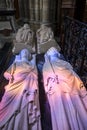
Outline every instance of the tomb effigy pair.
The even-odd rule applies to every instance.
[[[31,28],[30,28],[29,24],[24,24],[23,27],[19,28],[16,34],[14,42],[14,47],[13,52],[16,53],[20,51],[21,49],[25,48],[30,49],[28,50],[32,53],[35,53],[37,51],[38,54],[43,53],[44,53],[51,47],[56,47],[58,50],[59,51],[61,50],[59,46],[54,37],[54,34],[51,28],[46,26],[47,25],[42,24],[40,28],[36,31],[36,36],[35,35],[35,34]],[[35,42],[35,37],[36,39],[36,40]]]

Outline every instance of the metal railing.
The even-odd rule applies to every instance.
[[[65,16],[64,23],[64,41],[63,45],[62,49],[63,47],[63,52],[66,60],[69,62],[70,62],[74,69],[79,75],[82,79],[84,82],[86,86],[87,84],[87,24],[85,24],[81,22],[71,18],[67,16],[66,18]]]

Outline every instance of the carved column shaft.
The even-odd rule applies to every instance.
[[[42,21],[42,12],[43,8],[42,10],[43,6],[43,0],[40,0],[40,21]]]
[[[39,21],[40,19],[40,1],[39,0],[35,0],[35,21]]]
[[[50,0],[43,0],[42,11],[42,22],[49,22],[50,14],[49,16],[50,12]]]
[[[1,10],[2,8],[6,8],[6,0],[0,0],[0,6]]]
[[[35,19],[34,6],[34,2],[36,1],[32,0],[29,0],[29,21],[31,21],[35,20]]]
[[[50,20],[53,22],[55,22],[55,17],[56,5],[56,1],[52,0],[50,0]]]
[[[24,6],[24,14],[26,19],[30,18],[29,17],[29,6],[28,6],[29,4],[29,0],[24,0],[23,4]]]
[[[23,0],[18,0],[19,7],[19,11],[20,19],[23,19],[25,17],[24,12]]]

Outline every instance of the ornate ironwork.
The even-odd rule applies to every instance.
[[[65,17],[64,22],[64,42],[63,46],[64,44],[63,49],[64,55],[67,61],[69,61],[74,68],[74,69],[79,75],[82,79],[86,86],[87,86],[87,24],[85,24],[81,22],[76,20],[69,17]]]

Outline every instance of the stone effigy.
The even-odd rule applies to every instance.
[[[45,56],[45,62],[43,68],[43,76],[45,93],[47,94],[47,98],[49,102],[51,112],[52,124],[52,130],[68,130],[72,129],[73,130],[77,130],[81,129],[82,130],[86,130],[87,128],[87,91],[83,83],[80,78],[75,72],[73,69],[73,68],[70,63],[65,61],[65,60],[60,59],[60,54],[57,50],[56,48],[51,48],[45,53],[44,58]]]
[[[17,34],[16,35],[16,40],[18,43],[31,44],[33,40],[33,34],[34,34],[32,30],[31,30],[29,25],[28,24],[24,24],[24,26],[19,29],[18,30]]]
[[[16,55],[15,60],[11,66],[5,71],[4,76],[9,82],[5,87],[5,92],[2,99],[0,103],[0,130],[29,130],[27,129],[34,130],[41,130],[40,110],[39,103],[39,97],[38,84],[37,75],[38,77],[36,66],[35,55],[34,55],[32,60],[31,54],[27,49],[23,49],[19,54],[20,55]],[[33,59],[33,64],[32,62]]]
[[[24,48],[28,48],[30,52],[31,52],[35,51],[34,40],[34,32],[31,30],[29,25],[28,24],[24,24],[23,27],[19,28],[17,32],[15,37],[14,44],[13,52],[16,53],[20,51],[20,50]]]
[[[42,24],[40,28],[41,29],[38,29],[36,33],[37,41],[37,52],[40,53],[44,53],[51,47],[56,47],[58,50],[59,52],[61,50],[58,44],[54,38],[54,34],[51,28],[46,26],[43,24]]]
[[[41,29],[38,29],[36,33],[37,39],[37,43],[41,44],[45,44],[43,43],[50,41],[53,37],[54,39],[54,35],[53,32],[50,27],[48,27],[43,24],[42,24],[40,28]]]

